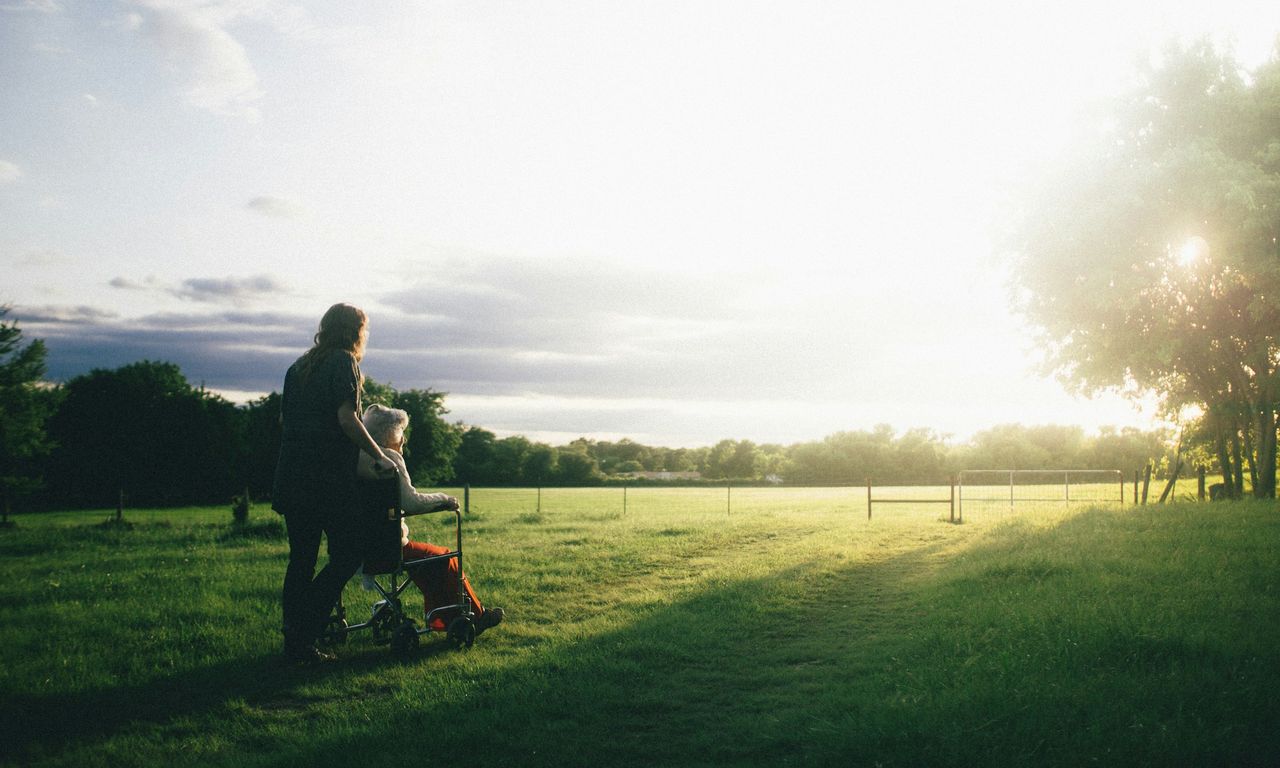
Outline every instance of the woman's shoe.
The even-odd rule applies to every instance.
[[[318,648],[315,643],[303,644],[294,644],[286,643],[284,654],[286,659],[292,663],[304,665],[313,665],[336,660],[336,656],[332,653]]]
[[[501,623],[504,617],[504,610],[499,607],[486,609],[475,621],[476,634],[477,636],[485,630]]]

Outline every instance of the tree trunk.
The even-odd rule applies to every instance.
[[[1233,498],[1234,471],[1228,446],[1228,439],[1227,435],[1228,425],[1220,412],[1215,419],[1216,452],[1222,474],[1224,494],[1227,499]]]
[[[1163,504],[1167,501],[1171,501],[1176,487],[1177,480],[1183,465],[1180,454],[1175,461],[1173,471],[1159,499],[1158,503]]]
[[[1230,498],[1238,499],[1243,497],[1243,470],[1244,464],[1241,446],[1241,431],[1237,423],[1233,419],[1232,446],[1234,477],[1229,486],[1231,490]],[[1245,440],[1247,440],[1247,434],[1245,434]]]
[[[1275,426],[1275,410],[1270,398],[1264,396],[1270,387],[1264,387],[1264,395],[1255,407],[1258,434],[1257,438],[1256,459],[1252,464],[1254,498],[1265,499],[1275,498],[1276,480],[1277,436]]]
[[[1258,484],[1258,476],[1257,459],[1254,442],[1252,436],[1253,426],[1250,418],[1242,419],[1243,449],[1245,460],[1249,470],[1250,482],[1251,487],[1256,489]],[[1243,497],[1243,477],[1241,477],[1240,487],[1241,497]]]

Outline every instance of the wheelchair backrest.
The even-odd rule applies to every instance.
[[[401,558],[401,525],[402,509],[400,495],[400,481],[398,473],[385,478],[370,480],[363,479],[358,482],[359,511],[363,536],[362,551],[366,573],[384,572],[398,568]]]

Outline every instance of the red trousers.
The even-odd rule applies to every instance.
[[[413,567],[409,571],[409,576],[422,592],[424,599],[424,611],[428,614],[437,607],[458,604],[458,558],[450,558]],[[424,542],[411,541],[404,546],[402,555],[405,562],[426,557],[446,554],[450,552],[448,548]],[[483,613],[482,604],[474,592],[465,574],[461,574],[461,585],[471,602],[473,610],[478,614]],[[445,620],[451,612],[443,612],[431,621],[434,629],[445,628]]]

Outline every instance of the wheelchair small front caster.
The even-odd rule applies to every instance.
[[[394,630],[391,640],[391,651],[398,655],[406,655],[416,650],[419,643],[419,637],[416,626],[411,619],[407,619]]]
[[[469,648],[473,645],[476,635],[474,622],[468,617],[460,616],[450,622],[447,629],[447,638],[455,649]]]

